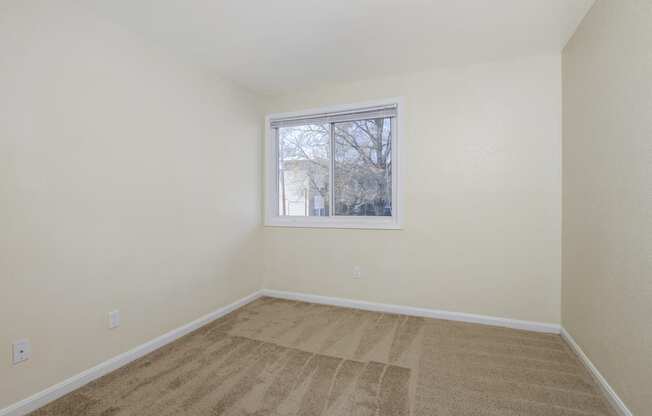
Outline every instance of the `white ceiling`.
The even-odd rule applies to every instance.
[[[357,80],[442,66],[459,65],[504,58],[560,52],[595,0],[184,0],[95,0],[92,4],[98,13],[186,58],[190,58],[259,93],[274,94],[319,83]]]

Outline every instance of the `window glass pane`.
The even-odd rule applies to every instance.
[[[278,128],[279,169],[278,173],[279,199],[279,216],[329,216],[329,199],[330,135],[330,127],[329,123],[322,123]]]
[[[335,143],[334,170],[334,195],[335,215],[358,216],[392,216],[392,201],[391,118],[378,118],[365,120],[338,123],[334,124]]]

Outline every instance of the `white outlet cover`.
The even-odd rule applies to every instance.
[[[353,278],[356,279],[360,279],[362,276],[361,269],[359,266],[355,266],[353,272]]]
[[[116,310],[109,312],[109,329],[113,329],[118,327],[120,324],[120,314],[119,310]]]
[[[31,355],[31,345],[27,339],[16,340],[12,345],[12,360],[13,364],[17,364],[21,362],[25,361],[29,359]]]

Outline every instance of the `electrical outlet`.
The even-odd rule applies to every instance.
[[[12,345],[12,360],[14,365],[29,359],[31,355],[31,346],[28,339],[24,339],[16,341]]]
[[[353,270],[353,278],[356,279],[361,279],[362,277],[361,269],[360,266],[355,266]]]
[[[118,327],[120,324],[120,314],[119,310],[116,310],[109,312],[109,329],[113,329]]]

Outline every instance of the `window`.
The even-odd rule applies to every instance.
[[[272,115],[267,118],[267,190],[266,225],[279,226],[347,228],[399,228],[398,183],[398,100],[324,110],[315,110],[299,113]]]

